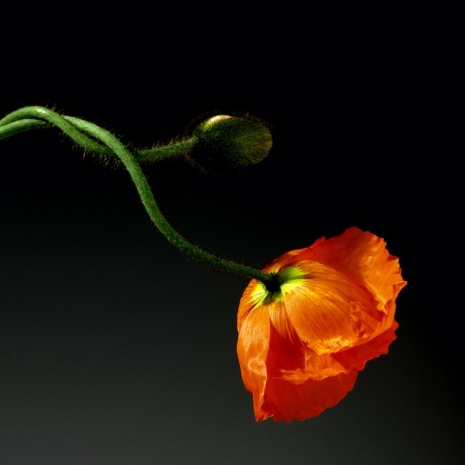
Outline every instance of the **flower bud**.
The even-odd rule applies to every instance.
[[[263,160],[268,154],[272,146],[272,138],[269,129],[259,121],[225,115],[217,115],[201,123],[194,132],[197,141],[189,155],[193,162],[208,171],[221,172],[229,169],[246,168]]]

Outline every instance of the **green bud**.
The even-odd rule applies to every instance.
[[[194,132],[194,136],[197,140],[189,155],[192,160],[202,168],[208,171],[220,172],[230,169],[245,168],[258,163],[266,158],[272,146],[272,138],[269,129],[259,121],[224,115],[217,115],[201,123]]]

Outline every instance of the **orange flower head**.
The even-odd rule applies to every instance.
[[[253,396],[254,412],[257,422],[272,416],[277,421],[303,420],[317,415],[327,408],[335,405],[353,388],[358,371],[363,369],[367,361],[387,353],[389,344],[394,340],[398,324],[394,319],[396,297],[406,283],[402,278],[397,258],[389,254],[382,239],[353,227],[336,237],[326,240],[322,237],[310,247],[285,253],[262,270],[277,275],[279,285],[269,291],[260,281],[252,279],[241,298],[238,314],[238,341],[237,350],[243,382]]]

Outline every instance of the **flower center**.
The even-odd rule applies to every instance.
[[[265,285],[266,289],[268,293],[273,294],[279,292],[280,292],[282,283],[281,276],[277,273],[270,273],[272,280]]]
[[[285,295],[293,291],[296,287],[300,286],[308,279],[304,271],[302,271],[298,266],[294,265],[285,268],[279,273],[270,273],[273,279],[265,286],[263,283],[259,282],[251,294],[251,299],[255,306],[258,306],[274,302],[283,300]]]

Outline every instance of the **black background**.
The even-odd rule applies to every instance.
[[[251,395],[243,388],[235,352],[237,306],[247,280],[214,272],[190,260],[166,242],[149,221],[127,172],[83,152],[56,129],[41,129],[0,141],[0,464],[262,464],[420,464],[461,463],[465,457],[462,438],[463,390],[459,383],[460,323],[454,273],[447,264],[454,252],[452,186],[443,184],[449,165],[447,152],[434,130],[434,100],[418,56],[422,48],[415,38],[403,44],[393,40],[392,28],[376,36],[373,31],[339,30],[334,24],[318,34],[299,26],[284,40],[275,24],[253,36],[251,23],[239,27],[241,34],[226,35],[219,24],[182,32],[175,45],[162,33],[156,34],[148,22],[126,34],[93,35],[92,28],[39,30],[26,48],[13,45],[2,78],[1,116],[27,105],[41,105],[100,124],[134,147],[148,147],[181,134],[203,115],[249,113],[271,124],[274,144],[268,159],[242,175],[206,176],[179,159],[143,167],[162,211],[176,228],[194,242],[227,258],[261,267],[288,250],[308,246],[319,237],[336,235],[353,225],[385,238],[390,252],[399,257],[404,277],[409,283],[398,298],[397,318],[400,326],[389,354],[369,363],[353,389],[339,405],[306,422],[254,422]]]

